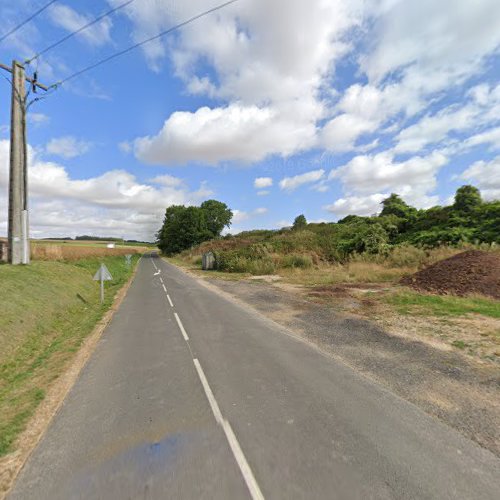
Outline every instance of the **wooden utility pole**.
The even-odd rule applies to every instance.
[[[28,179],[27,158],[26,115],[27,110],[25,82],[29,82],[35,92],[38,87],[47,90],[46,86],[39,84],[35,79],[25,77],[25,67],[17,61],[13,61],[11,69],[0,63],[0,68],[10,72],[12,76],[10,148],[9,206],[8,215],[8,262],[13,265],[30,263],[30,256],[28,201]]]

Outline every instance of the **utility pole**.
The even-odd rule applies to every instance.
[[[46,91],[47,87],[37,82],[36,78],[25,77],[25,68],[20,62],[13,60],[11,68],[0,63],[0,68],[10,72],[12,76],[10,147],[9,205],[8,216],[8,262],[14,265],[30,263],[30,256],[28,201],[28,182],[26,124],[27,100],[25,82],[30,82],[34,93],[38,87]]]

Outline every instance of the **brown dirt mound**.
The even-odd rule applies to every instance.
[[[412,275],[403,278],[400,283],[416,289],[442,294],[449,294],[461,296],[473,294],[480,294],[500,299],[500,256],[495,254],[476,250],[470,250],[440,261]]]

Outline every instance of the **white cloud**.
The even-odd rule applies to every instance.
[[[261,190],[256,192],[257,196],[266,196],[270,194],[270,191],[266,190]]]
[[[500,156],[498,156],[490,161],[477,161],[467,168],[460,176],[464,181],[473,181],[475,186],[479,188],[484,199],[489,200],[500,200]]]
[[[500,127],[496,127],[472,136],[465,141],[465,147],[471,147],[476,146],[482,144],[489,144],[492,149],[500,149]]]
[[[42,113],[30,112],[27,115],[27,119],[29,123],[34,125],[35,126],[40,126],[46,124],[50,121],[50,118],[46,115]]]
[[[263,215],[267,213],[268,211],[268,209],[264,207],[260,207],[254,210],[254,212],[255,215]]]
[[[435,152],[425,157],[416,156],[400,162],[394,160],[394,153],[388,151],[372,155],[363,155],[355,157],[345,165],[331,171],[329,175],[330,180],[340,179],[348,194],[356,196],[384,192],[394,192],[402,196],[409,202],[421,207],[437,204],[437,197],[428,195],[435,189],[437,182],[437,174],[440,168],[446,164],[448,160],[442,153]]]
[[[263,188],[270,187],[273,185],[273,179],[270,177],[259,177],[254,180],[254,187],[259,189]]]
[[[190,204],[199,203],[213,194],[203,182],[197,191],[190,191],[181,180],[171,176],[160,176],[152,180],[158,187],[145,183],[139,182],[135,176],[123,170],[111,170],[100,176],[76,180],[71,178],[67,170],[58,163],[42,161],[33,149],[29,147],[29,164],[30,218],[32,234],[37,237],[48,236],[74,236],[80,234],[96,234],[131,238],[152,240],[156,231],[161,224],[165,208],[172,204]],[[0,187],[6,189],[8,181],[9,141],[3,139],[0,143]],[[6,229],[6,198],[0,197],[0,228]]]
[[[292,191],[296,189],[300,186],[305,184],[310,183],[316,182],[323,178],[325,171],[322,169],[318,169],[301,174],[291,177],[286,177],[281,180],[279,184],[281,190]]]
[[[118,148],[121,149],[119,150],[126,154],[130,153],[133,149],[133,146],[127,141],[123,141],[118,144]]]
[[[188,92],[217,100],[219,107],[201,108],[192,112],[175,112],[167,118],[161,132],[135,140],[135,153],[142,161],[159,164],[198,162],[213,164],[225,161],[257,162],[271,155],[289,156],[318,146],[333,152],[367,152],[378,145],[378,137],[367,144],[360,143],[364,135],[395,133],[409,119],[440,100],[444,93],[467,82],[468,78],[481,73],[484,61],[500,48],[500,11],[496,7],[497,0],[478,0],[473,4],[467,0],[424,0],[416,4],[411,0],[384,0],[373,2],[340,0],[304,2],[300,0],[255,0],[233,5],[186,27],[177,36],[143,47],[150,64],[157,71],[167,53],[171,54],[176,73],[184,82]],[[131,4],[126,10],[133,23],[133,36],[137,39],[153,34],[206,8],[203,0],[191,0],[172,9],[167,0]],[[415,152],[429,144],[446,138],[449,132],[473,125],[476,112],[449,110],[441,115],[433,112],[414,128],[408,127],[398,139],[400,151]],[[342,93],[334,87],[336,64],[348,54],[359,66],[358,74],[366,83],[353,83]],[[479,87],[470,94],[479,106],[487,107],[488,95]],[[350,54],[359,39],[365,53]],[[493,113],[481,117],[485,125],[494,119]],[[300,26],[301,37],[289,26]],[[288,22],[281,22],[285,10]]]
[[[322,130],[322,146],[331,151],[338,152],[346,152],[355,149],[355,144],[359,137],[366,133],[374,132],[378,126],[378,121],[364,118],[354,114],[341,114],[328,122]]]
[[[238,224],[244,221],[248,220],[249,216],[250,217],[248,213],[244,211],[236,209],[232,209],[232,213],[233,211],[232,224]]]
[[[313,185],[311,189],[321,193],[327,192],[330,188],[327,183],[326,180],[327,179],[324,179],[317,183],[318,184]]]
[[[83,155],[91,149],[91,143],[81,140],[79,140],[72,136],[63,136],[65,137],[53,138],[48,142],[45,149],[47,153],[68,159]]]
[[[288,156],[311,146],[315,139],[315,124],[308,121],[298,124],[287,118],[287,112],[278,112],[270,108],[260,108],[256,106],[243,106],[239,104],[232,104],[224,108],[213,108],[203,107],[194,112],[175,112],[168,119],[159,133],[155,136],[136,139],[134,143],[135,155],[142,161],[152,164],[184,164],[191,161],[206,163],[214,165],[222,161],[234,160],[244,162],[253,162],[261,160],[268,155],[278,153],[284,156]]]
[[[324,206],[323,208],[340,218],[349,215],[369,216],[377,213],[381,211],[380,202],[387,197],[387,194],[377,193],[365,196],[354,196],[338,199],[332,204]]]
[[[350,46],[345,40],[350,29],[361,22],[361,0],[339,0],[308,2],[297,0],[256,0],[231,6],[186,27],[175,38],[145,47],[147,58],[156,70],[168,46],[177,74],[185,83],[189,92],[217,98],[227,104],[214,108],[201,108],[194,112],[176,112],[168,117],[161,131],[156,135],[138,139],[135,144],[136,155],[141,161],[158,164],[185,163],[192,161],[214,164],[225,161],[255,162],[274,154],[286,157],[315,146],[317,142],[317,122],[325,115],[325,104],[321,98],[321,91],[337,61],[348,51]],[[185,2],[174,11],[167,7],[167,0],[133,5],[126,10],[134,24],[134,38],[141,39],[207,8],[206,3],[200,0]],[[204,73],[198,74],[198,60],[208,63],[217,76],[212,79]],[[301,36],[289,26],[300,26]],[[286,12],[287,21],[283,23],[282,12]]]
[[[495,0],[482,0],[472,3],[467,0],[426,0],[416,3],[412,0],[382,0],[381,2],[365,4],[365,19],[369,19],[366,34],[370,49],[366,53],[358,54],[361,72],[365,72],[369,81],[366,85],[354,84],[345,92],[334,110],[336,115],[325,127],[322,133],[322,145],[328,149],[338,152],[355,150],[356,141],[364,134],[380,130],[387,120],[402,114],[399,118],[404,120],[424,110],[451,88],[461,86],[472,76],[480,74],[487,58],[500,49],[500,11]],[[399,150],[415,152],[426,145],[445,138],[448,132],[474,125],[468,111],[456,111],[456,123],[451,116],[428,117],[420,124],[400,136]],[[481,106],[487,106],[488,100],[483,89],[477,88],[473,97]],[[481,118],[485,123],[498,117],[498,110]]]
[[[372,35],[375,41],[373,51],[362,59],[362,66],[372,81],[380,81],[387,75],[403,68],[402,77],[406,85],[412,85],[426,91],[435,91],[462,80],[477,71],[487,54],[498,50],[500,43],[500,11],[496,0],[477,0],[472,3],[468,0],[422,0],[417,3],[412,0],[384,0],[379,6],[378,12],[374,12],[375,23]]]
[[[178,187],[184,184],[184,182],[182,179],[166,174],[158,176],[157,176],[151,179],[150,178],[150,182],[157,184],[159,184],[166,187]]]
[[[485,83],[470,89],[469,96],[473,99],[464,105],[452,105],[443,109],[432,115],[427,115],[416,123],[400,132],[396,138],[398,142],[395,148],[396,152],[418,152],[430,144],[438,143],[448,137],[451,132],[462,132],[469,129],[477,128],[486,123],[500,119],[500,85],[491,89]]]
[[[64,4],[56,3],[50,7],[49,12],[50,20],[56,25],[63,28],[69,32],[74,32],[91,21],[93,17],[81,14],[76,11],[72,8]],[[98,46],[111,42],[111,37],[110,33],[112,24],[110,17],[106,17],[97,23],[87,28],[77,35],[92,45]]]

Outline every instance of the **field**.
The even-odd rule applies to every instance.
[[[107,248],[107,242],[103,241],[77,240],[32,240],[31,245],[31,256],[33,260],[44,260],[71,261],[84,258],[97,257],[113,256],[142,253],[155,248],[153,245],[133,244],[116,244],[115,248]]]
[[[127,266],[123,257],[118,255],[93,257],[77,260],[63,253],[68,261],[63,262],[34,260],[30,266],[16,266],[0,265],[0,300],[2,311],[0,318],[0,343],[2,347],[0,354],[0,457],[16,449],[16,439],[26,426],[30,418],[52,384],[67,368],[84,340],[110,306],[117,291],[127,282],[139,258],[138,254],[134,254],[131,268]],[[98,283],[92,279],[101,262],[105,262],[114,279],[106,283],[105,304],[100,304]],[[88,248],[84,246],[67,246],[79,250]]]

